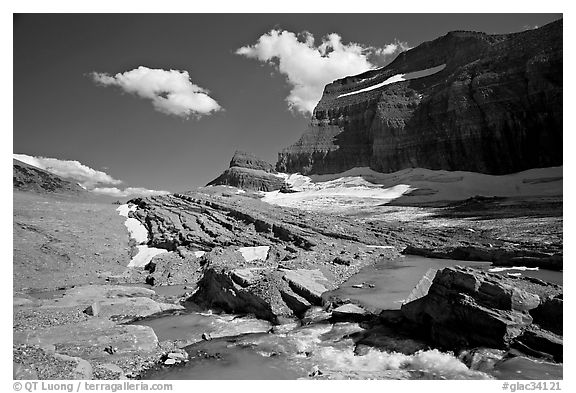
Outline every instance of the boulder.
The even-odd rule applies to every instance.
[[[332,319],[335,321],[356,321],[354,322],[362,321],[368,318],[370,315],[367,311],[360,307],[354,304],[345,304],[332,310]]]
[[[531,310],[530,312],[534,322],[543,328],[551,331],[559,335],[563,335],[563,298],[556,296],[558,297],[549,297],[543,300],[539,306]]]
[[[283,278],[288,282],[293,291],[307,300],[312,304],[317,305],[322,305],[322,294],[327,291],[332,290],[336,288],[334,284],[328,280],[320,270],[311,270],[301,269],[293,270],[279,269],[284,272]]]
[[[432,341],[441,346],[456,349],[484,346],[494,348],[505,348],[533,322],[528,311],[539,306],[539,296],[518,287],[506,277],[470,268],[448,267],[437,272],[427,292],[421,291],[424,296],[412,300],[402,305],[402,314],[409,320],[417,324]]]

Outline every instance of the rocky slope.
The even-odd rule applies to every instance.
[[[562,165],[562,72],[563,62],[562,19],[537,29],[512,34],[492,35],[476,32],[456,31],[402,53],[388,66],[338,80],[326,86],[323,96],[315,109],[309,126],[298,142],[280,152],[276,168],[280,172],[311,174],[339,173],[354,167],[369,167],[379,172],[390,172],[415,167],[499,174],[518,172],[530,168]],[[398,74],[404,74],[405,81],[391,82],[399,79]]]
[[[254,156],[244,152],[236,151],[230,163],[229,168],[224,171],[219,177],[207,184],[210,185],[223,185],[235,187],[242,189],[267,192],[281,189],[286,185],[282,178],[275,175],[276,172],[272,165]]]
[[[15,190],[39,193],[63,194],[76,195],[85,195],[89,193],[76,183],[67,180],[61,177],[17,160],[13,158],[13,186]]]

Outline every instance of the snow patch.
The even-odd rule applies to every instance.
[[[164,249],[152,248],[145,245],[137,245],[138,252],[132,259],[128,265],[128,267],[143,267],[148,264],[153,257],[160,254],[167,253],[168,251]]]
[[[238,249],[244,258],[246,262],[250,262],[255,260],[259,260],[266,261],[270,247],[268,246],[257,246],[255,247],[242,247]]]
[[[501,272],[509,270],[524,271],[537,271],[540,269],[537,267],[532,268],[528,267],[521,266],[519,267],[516,266],[512,267],[497,267],[488,269],[489,272]]]
[[[379,83],[356,91],[341,94],[336,98],[339,98],[373,90],[389,84],[414,79],[420,78],[432,75],[443,70],[446,65],[444,64],[439,66],[427,69],[409,73],[405,74],[396,74],[390,77],[384,81]]]
[[[125,204],[120,206],[116,209],[121,216],[126,217],[125,225],[127,228],[129,233],[129,237],[135,241],[138,245],[136,247],[138,251],[129,263],[127,267],[143,267],[150,262],[153,257],[160,254],[168,252],[166,249],[151,248],[144,244],[148,241],[148,231],[144,225],[138,220],[132,217],[129,217],[129,213],[136,211],[137,206],[133,204]]]
[[[356,208],[381,205],[397,198],[411,189],[406,185],[397,185],[387,188],[369,182],[358,176],[347,176],[327,181],[314,182],[311,177],[295,174],[291,175],[279,174],[293,191],[298,191],[291,193],[283,193],[279,191],[265,192],[262,201],[279,206],[292,207],[311,211],[321,209],[335,211],[348,208]]]
[[[136,210],[137,206],[133,204],[125,204],[121,205],[115,210],[118,211],[121,216],[128,218],[129,214],[129,212],[133,212]]]
[[[148,231],[145,226],[140,223],[140,221],[134,218],[130,217],[125,221],[125,225],[129,231],[130,237],[140,244],[148,241]]]

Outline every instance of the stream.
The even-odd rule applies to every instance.
[[[359,352],[355,340],[365,329],[357,323],[345,322],[332,324],[326,320],[302,326],[272,326],[268,322],[249,317],[191,311],[181,314],[142,320],[134,323],[152,327],[160,340],[174,340],[182,342],[191,359],[186,363],[170,367],[160,366],[147,372],[143,379],[184,379],[188,380],[233,379],[296,379],[313,377],[317,379],[538,379],[562,379],[562,365],[537,361],[525,358],[515,358],[488,368],[481,361],[469,368],[454,354],[429,348],[414,340],[389,337],[397,351],[385,351],[365,345]],[[491,263],[434,259],[411,256],[405,256],[392,261],[385,261],[365,268],[345,282],[337,289],[324,295],[346,298],[372,312],[387,309],[398,309],[420,279],[428,270],[457,265],[489,270]],[[562,285],[562,272],[539,270],[512,269],[499,272],[503,274],[526,275]],[[203,341],[202,334],[208,334],[211,339]]]

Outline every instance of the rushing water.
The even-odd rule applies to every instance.
[[[264,321],[243,317],[205,313],[188,313],[137,322],[152,327],[160,340],[180,340],[189,345],[186,349],[190,356],[190,361],[182,365],[152,370],[143,377],[150,379],[279,379],[317,378],[340,379],[486,379],[490,378],[511,379],[562,379],[562,365],[535,361],[523,358],[515,358],[499,363],[491,370],[470,369],[454,355],[433,349],[402,353],[367,347],[361,352],[356,351],[355,333],[365,331],[358,323],[321,323],[270,332],[271,325]],[[374,266],[366,267],[328,295],[351,299],[371,311],[386,309],[397,309],[422,277],[428,270],[457,265],[471,266],[488,270],[490,263],[446,260],[407,256],[393,261],[384,261]],[[536,271],[521,271],[521,274],[562,284],[562,272]],[[202,341],[202,333],[208,333],[213,339],[209,341]],[[519,272],[507,270],[500,273],[504,275]]]

